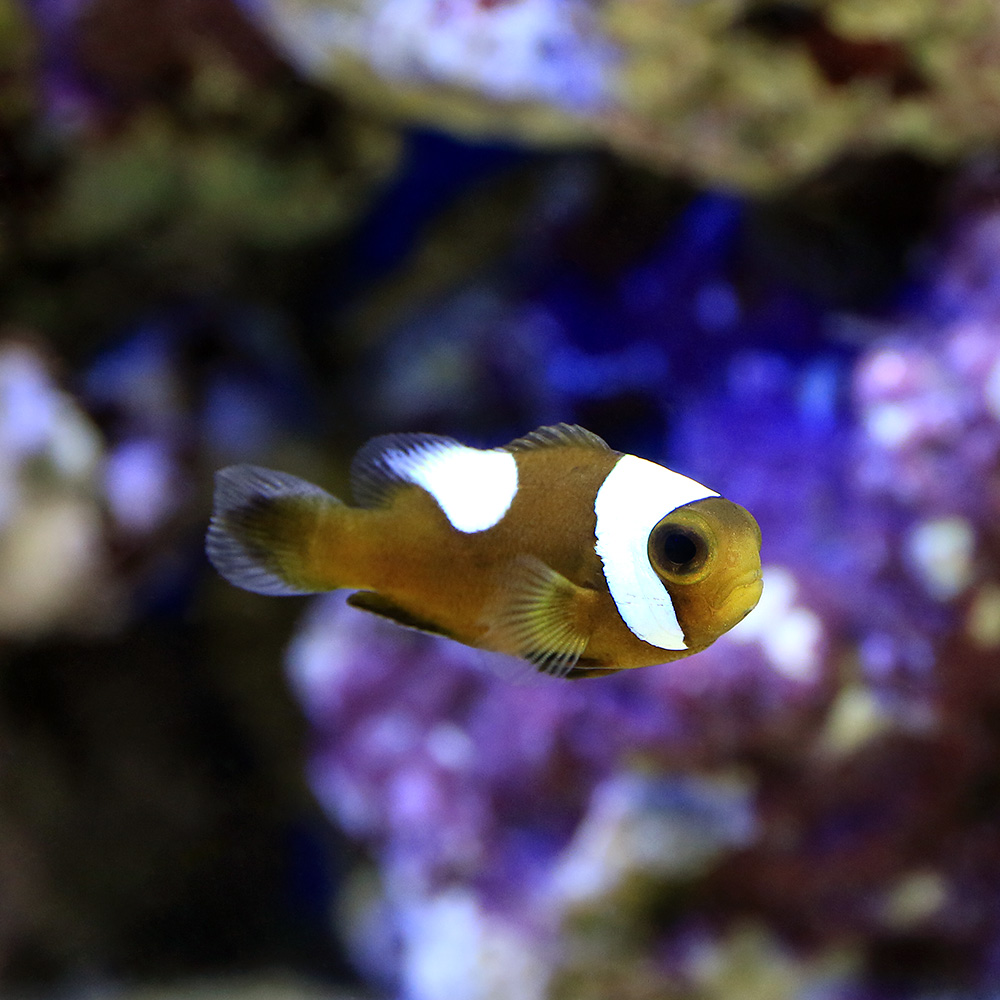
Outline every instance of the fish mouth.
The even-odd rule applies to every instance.
[[[758,603],[763,589],[762,570],[758,567],[737,577],[718,604],[717,609],[727,623],[726,628],[730,628],[748,615]]]

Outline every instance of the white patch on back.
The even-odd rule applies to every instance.
[[[381,458],[400,478],[420,486],[433,496],[453,527],[465,533],[484,531],[499,522],[508,510],[518,488],[517,462],[513,453],[500,450],[481,450],[439,439],[406,451],[390,448]]]
[[[626,454],[617,462],[598,491],[595,502],[596,524],[596,550],[603,563],[605,576],[611,595],[624,622],[639,639],[663,649],[687,649],[670,595],[653,569],[648,556],[648,537],[654,526],[671,511],[693,501],[720,495],[693,480],[654,463]]]

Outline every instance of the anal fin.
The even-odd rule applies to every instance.
[[[347,603],[352,606],[392,620],[403,626],[449,638],[455,638],[451,633],[432,622],[413,614],[393,601],[373,591],[358,591],[347,596]]]
[[[502,577],[494,599],[486,606],[483,618],[488,630],[483,642],[484,647],[518,656],[529,661],[541,672],[557,677],[567,677],[577,666],[590,638],[589,617],[596,594],[575,584],[535,557],[525,555],[517,558]]]

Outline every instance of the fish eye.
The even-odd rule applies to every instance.
[[[651,532],[648,545],[650,561],[660,575],[685,582],[693,582],[692,577],[700,576],[709,558],[710,546],[705,534],[693,526],[674,519],[664,519]]]
[[[678,568],[689,564],[694,560],[698,552],[698,546],[696,542],[687,531],[676,530],[666,533],[661,539],[660,548],[666,562],[675,564]]]

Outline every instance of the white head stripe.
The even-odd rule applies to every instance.
[[[647,546],[650,532],[661,519],[676,508],[697,500],[719,495],[690,479],[659,465],[631,455],[624,455],[616,464],[599,489],[595,500],[597,552],[603,562],[605,577],[619,613],[630,630],[643,641],[664,649],[685,649],[686,643],[669,594],[650,564]]]
[[[499,450],[480,450],[452,442],[433,442],[411,450],[391,449],[384,454],[383,459],[399,477],[420,486],[433,496],[453,527],[465,533],[484,531],[500,521],[510,506],[517,491],[518,479],[516,459],[512,453]]]

